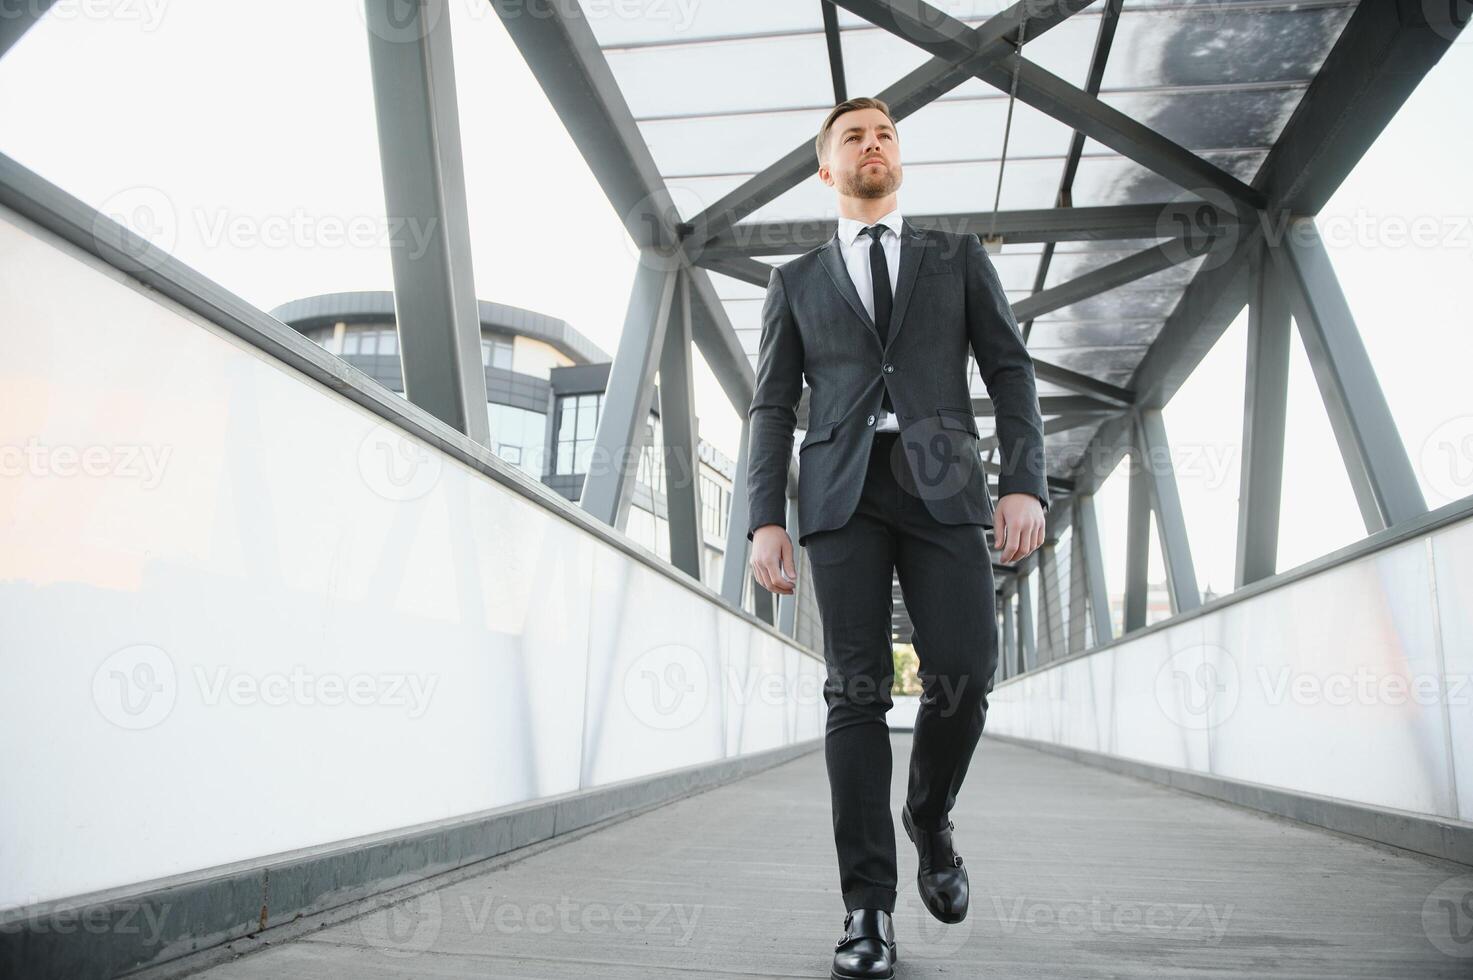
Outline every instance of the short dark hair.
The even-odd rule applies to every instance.
[[[878,98],[866,97],[858,97],[846,100],[834,106],[827,115],[819,131],[815,146],[820,167],[825,163],[827,154],[827,144],[833,124],[840,115],[856,109],[871,108],[881,110],[894,128],[895,122],[886,103]]]

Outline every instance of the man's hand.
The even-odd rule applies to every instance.
[[[1021,560],[1041,546],[1045,533],[1045,520],[1042,505],[1037,497],[1030,493],[1017,492],[1002,495],[999,499],[994,516],[994,547],[1003,550],[999,560],[1005,563],[1011,563]]]
[[[761,586],[771,592],[782,594],[793,594],[796,581],[796,576],[791,542],[785,528],[777,524],[767,524],[758,528],[753,535],[753,546],[751,550],[751,567],[755,578]]]

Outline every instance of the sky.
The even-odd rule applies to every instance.
[[[361,1],[223,4],[191,0],[61,1],[0,64],[0,150],[102,212],[132,214],[180,259],[262,309],[313,293],[391,287],[386,225]],[[1466,375],[1473,348],[1466,284],[1473,275],[1473,191],[1466,168],[1473,151],[1465,94],[1473,88],[1473,39],[1465,35],[1440,62],[1315,219],[1430,507],[1473,493],[1473,404]],[[621,223],[488,3],[452,0],[451,13],[477,296],[562,318],[612,356],[616,352],[637,255]],[[1245,311],[1164,410],[1200,587],[1227,592],[1233,579],[1246,329]],[[1363,537],[1365,531],[1297,333],[1293,344],[1279,568],[1293,567]],[[697,410],[703,437],[734,458],[742,421],[697,353]],[[1111,592],[1123,586],[1126,479],[1116,476],[1096,496]],[[1162,578],[1159,552],[1153,548],[1151,578]]]

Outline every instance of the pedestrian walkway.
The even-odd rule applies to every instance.
[[[1424,929],[1424,913],[1440,915],[1436,897],[1469,868],[1399,852],[984,737],[952,818],[972,883],[971,915],[961,924],[946,927],[926,915],[914,890],[915,853],[896,820],[901,886],[897,908],[898,978],[1313,977],[1470,977],[1473,960],[1444,953]],[[252,953],[199,974],[211,979],[447,977],[642,980],[669,978],[825,977],[842,924],[823,752],[816,751],[752,777],[630,817],[403,902]],[[902,800],[910,736],[893,733],[892,809]]]

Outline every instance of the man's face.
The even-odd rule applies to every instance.
[[[837,187],[840,193],[854,198],[869,199],[884,197],[899,189],[903,178],[897,133],[884,113],[877,109],[865,108],[846,112],[835,120],[829,135],[829,158],[826,166],[820,166],[819,174],[827,185]]]

